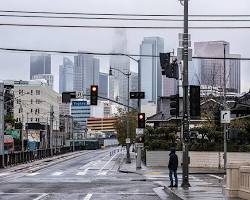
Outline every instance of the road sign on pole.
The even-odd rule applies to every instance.
[[[224,124],[230,124],[231,118],[231,114],[230,110],[223,110],[225,111],[221,111],[221,123]]]
[[[84,95],[83,91],[76,91],[76,99],[83,99]]]
[[[142,128],[136,128],[136,135],[139,136],[139,135],[143,135],[144,131],[144,129]]]
[[[144,143],[135,143],[135,147],[138,148],[143,148],[144,147]]]
[[[126,138],[126,144],[130,144],[131,143],[130,138]]]

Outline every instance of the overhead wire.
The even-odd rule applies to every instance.
[[[0,47],[0,51],[14,52],[31,53],[48,53],[63,54],[67,54],[78,55],[80,54],[100,56],[119,56],[138,57],[144,57],[155,58],[159,58],[159,55],[138,54],[132,54],[116,53],[94,52],[90,52],[72,51],[68,51],[50,50],[34,49],[30,49],[12,48],[4,48]],[[221,57],[206,57],[194,56],[193,59],[205,59],[222,60],[224,59],[229,60],[235,60],[250,61],[250,57],[238,57],[240,58],[234,57],[225,57],[227,58]],[[173,55],[170,57],[174,57]]]
[[[80,15],[101,16],[99,15],[106,16],[131,16],[150,17],[183,17],[183,15],[181,14],[156,14],[130,13],[97,13],[79,12],[62,12],[44,11],[34,11],[16,10],[0,10],[1,13],[13,13],[32,14],[43,14],[62,15]],[[250,17],[250,15],[248,14],[189,14],[189,17]]]
[[[184,19],[162,18],[136,18],[108,17],[89,17],[71,16],[53,16],[35,15],[26,15],[8,14],[0,14],[0,17],[22,18],[29,18],[56,19],[72,19],[91,20],[109,20],[128,21],[165,21],[182,22],[183,20]],[[250,19],[189,19],[190,22],[250,22]]]
[[[98,25],[68,25],[48,24],[34,24],[14,23],[0,23],[0,26],[27,27],[36,27],[40,28],[44,27],[49,28],[76,28],[95,29],[183,29],[183,27],[181,26],[124,26]],[[250,26],[190,26],[189,29],[233,29],[250,29]]]

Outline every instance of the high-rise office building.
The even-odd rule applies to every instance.
[[[127,104],[128,88],[128,81],[127,77],[122,73],[128,73],[130,70],[130,60],[128,57],[124,56],[111,56],[110,61],[110,67],[118,70],[112,70],[112,76],[110,76],[109,81],[109,98],[116,100],[126,105]],[[127,39],[126,32],[125,30],[117,29],[115,32],[112,52],[115,53],[122,53],[126,54],[127,52]]]
[[[99,83],[99,59],[94,58],[92,55],[90,55],[82,53],[74,57],[74,61],[73,78],[73,90],[78,91],[82,91],[86,94],[90,94],[90,86],[94,84],[98,85]]]
[[[100,71],[99,76],[99,95],[103,97],[106,97],[107,99],[108,95],[108,74],[106,73],[101,73]]]
[[[147,57],[141,56],[141,90],[145,92],[145,100],[142,101],[142,103],[150,102],[157,103],[157,98],[161,96],[162,96],[163,92],[162,91],[162,76],[161,72],[160,59],[157,57]],[[140,54],[143,55],[153,55],[151,56],[159,55],[159,53],[164,52],[164,41],[162,38],[158,37],[145,37],[140,47]]]
[[[228,59],[225,61],[226,65],[224,66],[224,59],[201,59],[200,64],[201,77],[200,79],[201,85],[209,86],[214,87],[223,88],[224,83],[224,67],[226,72],[226,89],[231,92],[240,93],[240,60],[233,60]],[[228,57],[236,58],[234,57],[240,58],[240,55],[230,54],[230,44],[225,41],[210,41],[206,42],[194,42],[194,51],[196,56],[201,57],[224,58],[224,55],[227,59]],[[224,48],[225,50],[225,56],[224,53]]]
[[[34,54],[30,56],[30,78],[31,80],[33,76],[39,74],[51,74],[51,55],[47,54]]]
[[[73,91],[73,71],[74,65],[72,61],[68,58],[64,57],[63,60],[63,64],[59,66],[59,93],[61,93],[67,91]]]

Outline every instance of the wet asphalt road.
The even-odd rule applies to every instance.
[[[80,156],[34,172],[23,171],[15,174],[2,173],[2,175],[0,170],[0,200],[65,200],[102,200],[124,200],[128,199],[135,200],[141,199],[146,200],[158,200],[160,199],[154,191],[154,189],[160,186],[151,181],[146,181],[141,175],[120,173],[118,170],[119,165],[125,151],[121,152],[121,150],[114,152],[115,147],[111,149],[92,151],[88,153],[84,153]]]

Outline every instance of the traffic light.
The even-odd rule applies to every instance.
[[[166,72],[170,65],[170,53],[160,53],[160,62],[162,70],[162,75],[166,75]]]
[[[171,78],[179,79],[179,73],[178,64],[176,61],[170,64],[170,65],[166,70],[166,77]]]
[[[62,95],[62,103],[70,103],[71,101],[71,99],[75,99],[76,97],[76,93],[74,92],[63,92]]]
[[[170,98],[170,114],[171,116],[175,116],[178,117],[179,115],[179,94],[175,94],[177,95],[171,95]]]
[[[98,103],[98,86],[96,85],[91,85],[91,87],[90,94],[91,92],[90,97],[90,104],[93,105],[97,105]]]
[[[145,128],[145,113],[139,113],[138,116],[138,128]]]
[[[200,103],[200,86],[190,86],[190,117],[193,118],[199,118],[201,116]]]

